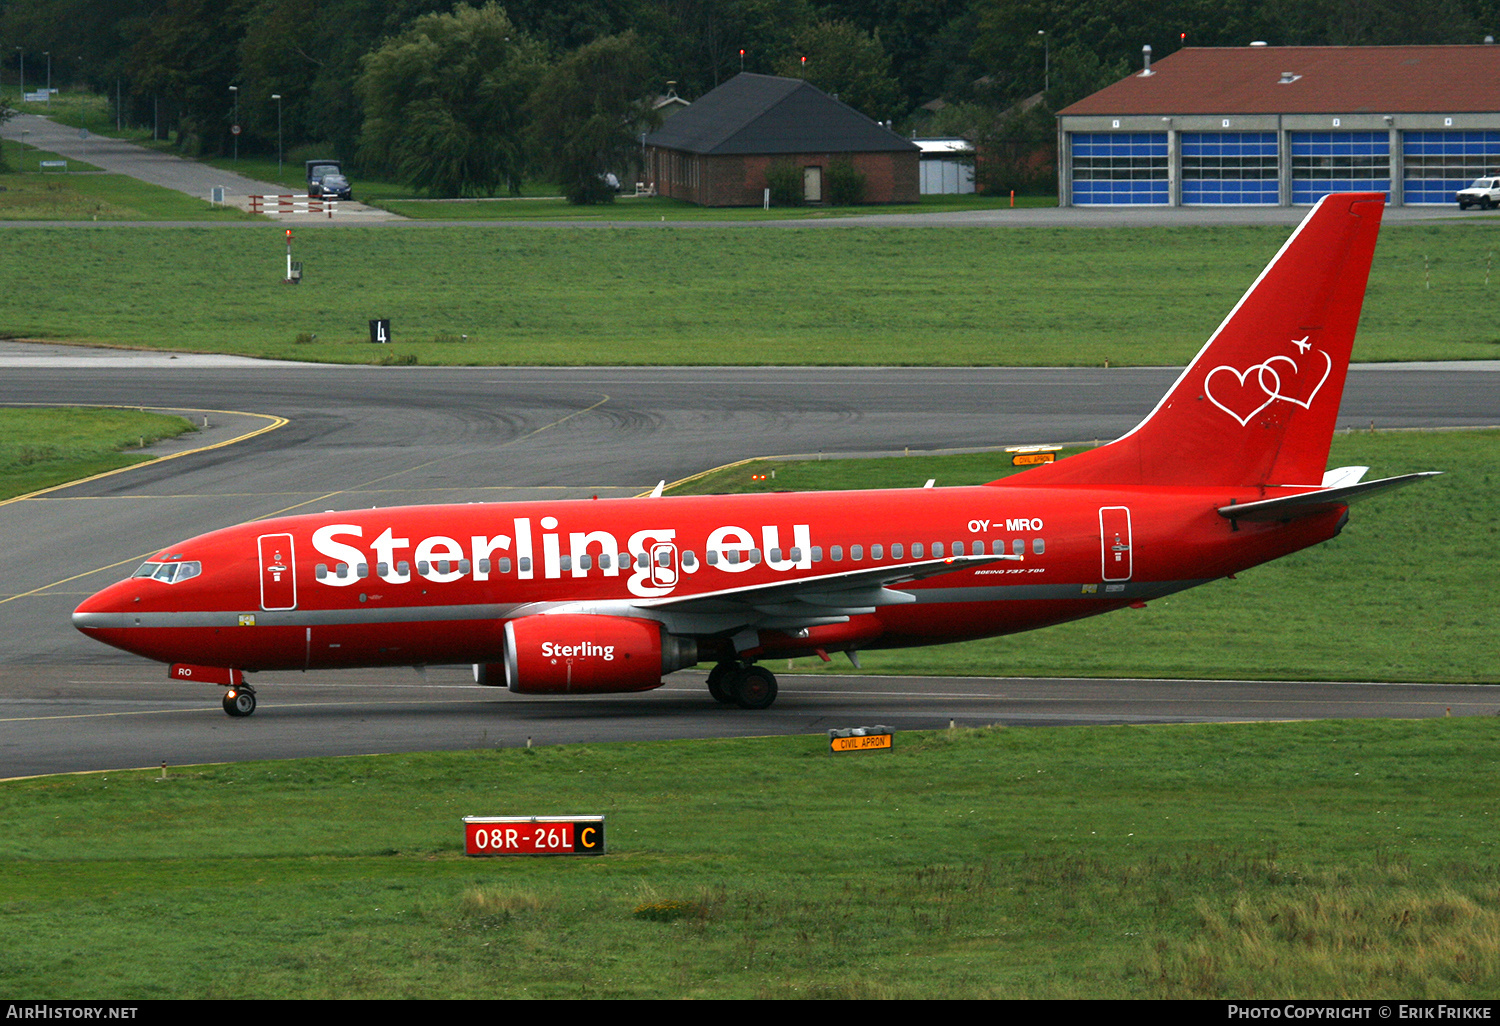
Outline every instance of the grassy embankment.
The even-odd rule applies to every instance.
[[[46,778],[0,784],[0,896],[13,942],[0,957],[0,987],[15,998],[590,997],[1492,998],[1500,987],[1500,891],[1491,782],[1499,768],[1493,718],[1159,727],[1002,729],[898,734],[894,753],[833,758],[823,737],[601,745],[238,764]],[[468,860],[461,856],[461,815],[605,813],[611,853],[593,859]]]
[[[1488,594],[1498,536],[1493,511],[1500,507],[1500,431],[1361,433],[1336,435],[1329,465],[1370,465],[1368,479],[1438,469],[1445,475],[1358,503],[1343,534],[1327,543],[1221,581],[1151,602],[1145,610],[1128,610],[1018,635],[941,647],[860,653],[866,672],[975,675],[1498,682],[1493,639],[1500,607]],[[749,464],[693,481],[684,492],[919,486],[931,476],[942,486],[983,483],[1007,473],[1004,454]],[[792,664],[798,672],[851,672],[842,656],[829,664],[808,658]],[[775,469],[776,480],[757,484],[749,478]]]
[[[0,500],[148,460],[149,456],[128,452],[163,438],[170,438],[194,429],[190,423],[181,418],[121,409],[83,409],[11,408],[0,408]]]
[[[0,174],[0,221],[211,221],[264,220],[232,208],[216,207],[205,201],[120,174],[106,173],[86,162],[67,157],[67,170],[43,169],[42,162],[64,159],[61,155],[26,144],[12,137],[0,141],[6,171]]]
[[[213,228],[98,230],[32,228],[13,232],[0,253],[0,272],[29,285],[0,298],[0,325],[7,335],[340,362],[419,362],[423,364],[655,364],[1076,365],[1175,364],[1188,360],[1287,236],[1281,228],[981,229],[747,230],[716,226],[623,229],[524,227],[307,228],[298,232],[293,256],[305,263],[304,285],[282,286],[285,252],[280,226],[229,231]],[[1500,274],[1486,282],[1493,244],[1484,225],[1463,222],[1389,227],[1379,243],[1356,356],[1365,360],[1468,359],[1500,356],[1500,334],[1491,315]],[[368,343],[367,320],[391,317],[395,344],[377,348]],[[1424,259],[1431,261],[1431,288],[1425,287]]]

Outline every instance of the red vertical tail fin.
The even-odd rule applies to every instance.
[[[1153,411],[1140,425],[1111,444],[1002,481],[1015,486],[1074,484],[1225,485],[1233,486],[1318,484],[1322,481],[1384,206],[1383,194],[1330,194],[1318,202]]]

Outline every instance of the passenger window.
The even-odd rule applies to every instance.
[[[572,559],[570,555],[563,555],[559,557],[560,565],[560,569],[564,571],[570,571],[572,568]]]
[[[749,562],[753,564],[759,564],[762,559],[762,554],[760,549],[756,548],[751,548],[749,555]],[[663,563],[664,566],[668,564]]]
[[[609,553],[601,553],[599,560],[599,566],[602,570],[606,570],[610,569],[612,561]]]
[[[518,562],[519,570],[522,572],[530,572],[532,568],[532,559],[529,557],[520,557]]]
[[[377,565],[377,575],[384,577],[389,574],[389,564],[385,562],[379,562]]]
[[[788,558],[793,562],[800,562],[802,557],[800,547],[795,547],[795,546],[790,549]]]
[[[348,576],[349,568],[349,564],[340,562],[336,565],[335,572],[336,576],[340,579],[344,579]]]
[[[318,563],[315,568],[315,575],[316,579],[321,580],[325,579],[328,575],[328,568],[326,564]]]
[[[430,567],[429,561],[418,561],[417,565],[418,573],[424,575],[428,574]]]
[[[965,554],[965,546],[963,541],[954,541],[951,553],[955,556],[961,556]],[[982,542],[977,541],[973,543],[975,546],[974,555],[982,554]]]
[[[357,577],[362,579],[369,576],[369,568],[368,564],[363,562],[358,564],[357,563],[356,572]]]
[[[891,555],[893,559],[899,560],[904,558],[903,553],[903,545],[900,543],[893,543],[891,546]]]
[[[399,561],[397,565],[398,574],[404,576],[410,576],[410,565],[408,561]]]
[[[1032,550],[1034,554],[1040,555],[1045,552],[1045,539],[1037,538],[1032,540]]]
[[[592,558],[588,553],[578,555],[578,565],[580,569],[587,571],[592,569]]]
[[[1006,551],[1004,541],[996,539],[992,543],[992,555],[1004,555]]]
[[[488,558],[484,558],[479,561],[478,567],[481,573],[489,574],[491,567],[491,562]]]
[[[858,544],[850,546],[850,557],[852,561],[861,561],[863,558],[863,546]]]
[[[682,554],[682,563],[685,568],[691,568],[695,566],[697,562],[695,554],[692,550],[685,550]]]
[[[471,571],[471,562],[467,559],[459,560],[459,569],[462,574],[469,574]],[[366,564],[361,564],[361,576],[367,576],[367,568]]]
[[[842,546],[835,545],[830,547],[830,556],[833,561],[839,562],[843,561],[843,550]]]
[[[811,546],[812,562],[821,562],[823,558],[822,546]]]
[[[509,574],[512,569],[511,560],[507,557],[502,557],[499,561],[499,569],[502,574]]]
[[[944,547],[942,543],[938,542],[932,544],[932,556],[935,558],[940,558],[944,556]]]
[[[709,565],[714,566],[718,564],[719,555],[717,550],[708,550],[706,553],[706,560]]]
[[[875,544],[871,546],[871,558],[874,560],[880,560],[884,558],[883,553],[883,546],[879,544]]]
[[[773,547],[770,551],[770,560],[773,562],[780,562],[782,559],[782,551],[780,547]]]
[[[1018,539],[1013,539],[1012,546],[1012,553],[1015,555],[1024,555],[1025,549],[1025,544],[1024,539]]]

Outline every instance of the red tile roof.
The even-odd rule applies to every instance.
[[[1357,114],[1500,112],[1500,44],[1452,46],[1291,47],[1184,48],[1152,64],[1153,75],[1142,77],[1140,71],[1062,110],[1060,115],[1297,114],[1340,113]],[[1280,81],[1287,72],[1299,77],[1283,85]]]

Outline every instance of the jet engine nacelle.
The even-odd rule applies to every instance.
[[[484,664],[474,667],[477,682],[494,686],[502,683],[513,692],[531,694],[568,694],[646,691],[661,686],[663,675],[697,663],[697,642],[667,634],[659,622],[652,620],[589,614],[538,614],[506,622],[504,664]]]

